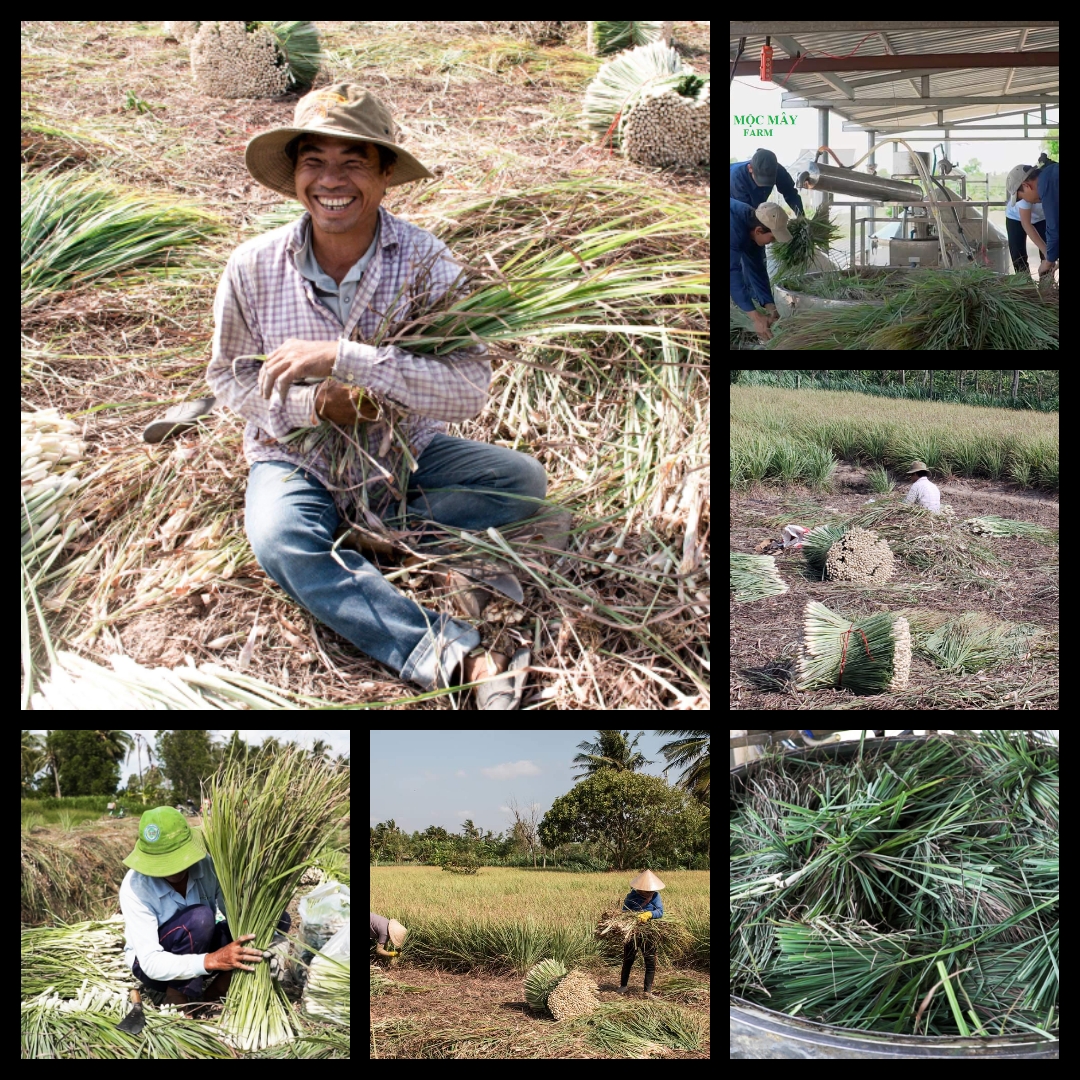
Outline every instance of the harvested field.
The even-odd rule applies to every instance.
[[[832,581],[812,572],[802,551],[790,548],[774,555],[786,591],[751,603],[730,603],[729,701],[731,709],[964,710],[1049,710],[1059,708],[1059,628],[1057,450],[1057,414],[885,400],[855,394],[757,389],[777,411],[775,427],[750,414],[748,390],[733,386],[732,482],[729,493],[730,545],[733,552],[754,553],[762,543],[779,538],[784,524],[869,528],[887,541],[895,560],[893,575],[881,583]],[[852,621],[887,611],[910,622],[912,655],[908,686],[891,692],[856,694],[846,689],[795,690],[792,677],[801,646],[805,607],[811,600]],[[932,479],[940,491],[941,515],[907,503],[906,461],[930,458],[926,446],[935,449]],[[1050,530],[1035,536],[990,534],[1023,527],[985,523],[994,516]],[[846,646],[866,648],[855,634]]]
[[[665,870],[664,911],[681,916],[690,938],[678,956],[658,958],[654,1000],[642,999],[642,960],[638,955],[625,997],[617,994],[621,964],[594,936],[599,915],[627,892],[625,873],[566,873],[483,867],[475,878],[443,874],[438,867],[371,867],[371,910],[392,911],[410,930],[398,965],[372,975],[370,1055],[374,1058],[624,1058],[703,1059],[709,1057],[709,873]],[[585,1016],[562,1021],[530,1009],[524,999],[522,978],[534,961],[553,954],[567,958],[566,967],[582,970],[598,987],[599,1008]]]

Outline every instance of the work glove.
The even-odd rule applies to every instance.
[[[284,977],[286,970],[286,962],[288,958],[289,943],[285,936],[276,932],[272,940],[270,948],[263,952],[263,960],[268,964],[272,980],[279,981]]]
[[[648,921],[653,917],[651,912],[643,912],[638,915],[638,922],[644,923]]]

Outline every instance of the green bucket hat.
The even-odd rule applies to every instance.
[[[138,872],[151,877],[165,877],[177,874],[201,860],[206,854],[201,835],[192,829],[183,814],[171,806],[161,806],[145,812],[140,819],[136,847],[122,863]]]

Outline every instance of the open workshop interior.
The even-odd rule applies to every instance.
[[[732,122],[729,153],[732,174],[731,349],[842,350],[919,349],[948,351],[1058,349],[1057,170],[1058,122],[1058,22],[1041,20],[730,21],[729,55]],[[781,209],[793,241],[759,239],[768,281],[754,275],[757,251],[736,252],[738,201],[758,215],[764,198]],[[766,192],[760,174],[748,185],[742,174],[761,150],[774,155],[778,179]],[[1026,202],[1019,196],[1033,190],[1039,201]]]

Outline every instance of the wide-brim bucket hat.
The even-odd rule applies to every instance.
[[[388,919],[388,935],[392,944],[394,945],[396,949],[400,949],[409,931],[399,921],[392,919]]]
[[[398,158],[386,187],[395,186],[423,178],[433,178],[433,174],[397,142],[397,129],[387,106],[373,94],[352,83],[339,83],[305,94],[295,105],[293,126],[275,128],[254,137],[248,143],[245,152],[245,163],[251,175],[260,183],[278,193],[295,199],[294,164],[284,149],[296,136],[307,133],[368,142],[394,151]]]
[[[630,882],[630,887],[638,892],[659,891],[666,887],[663,882],[650,870],[645,870]]]
[[[178,874],[203,859],[207,855],[201,834],[190,826],[185,816],[171,806],[162,806],[144,812],[139,821],[138,836],[135,848],[123,861],[125,865],[138,872],[151,877],[164,877]]]
[[[923,471],[930,472],[929,467],[923,462],[916,460],[907,471],[906,475],[910,475],[914,473]]]

